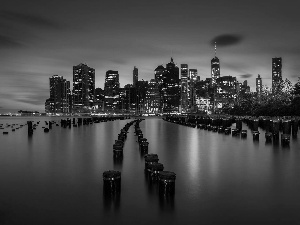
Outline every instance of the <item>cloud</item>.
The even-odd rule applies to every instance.
[[[233,34],[223,34],[218,36],[217,36],[213,38],[210,42],[211,45],[214,46],[216,41],[218,47],[224,47],[238,44],[239,43],[243,40],[243,37],[241,35]]]
[[[39,15],[33,15],[29,14],[12,12],[4,11],[0,11],[0,19],[3,20],[3,19],[7,20],[21,24],[25,24],[30,26],[34,26],[40,28],[44,28],[57,29],[61,28],[60,24],[54,21],[49,20]]]
[[[252,77],[254,75],[252,74],[245,74],[241,75],[237,75],[241,77],[242,78],[246,78],[244,79]]]
[[[18,42],[14,39],[3,35],[0,35],[0,47],[1,49],[6,48],[15,48],[24,47],[24,45]]]
[[[44,105],[46,99],[50,97],[46,95],[40,96],[42,95],[36,95],[34,96],[30,95],[26,95],[28,96],[24,96],[16,99],[16,101],[29,104],[37,106]]]

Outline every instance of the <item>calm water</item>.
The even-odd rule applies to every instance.
[[[120,130],[129,120],[108,122],[68,129],[54,126],[50,133],[44,133],[42,127],[48,118],[0,118],[0,123],[14,123],[25,124],[27,120],[42,121],[30,139],[27,134],[27,127],[12,132],[7,127],[0,132],[0,224],[92,224],[199,224],[297,224],[300,220],[300,134],[297,139],[291,141],[290,148],[265,144],[264,132],[261,132],[260,141],[254,143],[248,129],[248,138],[244,139],[178,125],[166,122],[158,118],[151,118],[139,123],[144,135],[149,141],[149,153],[157,153],[166,170],[176,172],[176,191],[174,199],[160,199],[156,188],[147,181],[144,172],[144,160],[139,150],[133,126],[129,130],[124,149],[124,157],[122,162],[114,162],[112,146]],[[122,186],[120,201],[104,200],[102,173],[110,168],[122,171]],[[1,134],[5,130],[9,131],[8,135]],[[50,120],[59,121],[59,117]]]

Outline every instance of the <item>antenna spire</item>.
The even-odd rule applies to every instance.
[[[217,50],[217,46],[215,41],[215,56],[216,58]]]

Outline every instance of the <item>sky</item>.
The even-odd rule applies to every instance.
[[[172,56],[176,65],[188,64],[189,68],[197,69],[201,80],[211,77],[210,61],[214,56],[214,42],[217,41],[217,56],[220,60],[221,76],[235,76],[240,83],[247,79],[252,91],[255,91],[255,79],[260,73],[264,85],[271,86],[271,65],[273,57],[282,57],[283,67],[282,73],[283,79],[289,79],[294,85],[300,75],[300,15],[299,11],[300,3],[296,0],[207,0],[104,0],[50,0],[11,0],[1,3],[0,18],[0,113],[22,110],[36,110],[44,113],[44,104],[49,95],[49,77],[57,74],[72,82],[72,67],[81,63],[85,63],[96,70],[96,87],[104,88],[105,74],[107,70],[115,70],[119,71],[121,87],[132,82],[132,71],[135,65],[139,70],[139,80],[149,80],[154,78],[154,70],[159,65],[169,63]]]

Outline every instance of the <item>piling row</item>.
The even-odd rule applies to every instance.
[[[4,134],[2,135],[8,135],[9,133],[10,132],[6,130],[11,130],[11,132],[15,132],[15,131],[20,129],[26,125],[27,124],[11,124],[5,123],[7,124],[0,124],[0,129],[5,131],[1,132]]]
[[[147,154],[148,153],[148,149],[149,143],[145,137],[144,137],[141,129],[139,125],[141,121],[145,120],[143,119],[138,119],[135,124],[134,127],[135,127],[135,131],[134,131],[136,136],[138,137],[139,149],[142,154],[143,156],[143,154]]]
[[[135,120],[130,122],[129,122],[121,129],[119,135],[118,133],[118,138],[113,145],[113,148],[114,158],[122,158],[123,156],[123,150],[124,144],[127,138],[128,129],[129,129],[131,125],[132,125],[137,121]]]
[[[239,136],[242,138],[247,138],[247,130],[243,129],[243,122],[247,124],[247,125],[251,130],[254,141],[259,141],[260,133],[258,128],[265,130],[265,134],[266,142],[279,142],[279,138],[282,145],[289,145],[290,141],[290,137],[297,138],[298,131],[300,125],[299,118],[296,117],[292,118],[278,118],[274,119],[266,117],[261,117],[257,118],[253,117],[229,117],[225,118],[207,117],[194,117],[172,116],[168,116],[163,120],[170,122],[191,127],[195,127],[206,130],[226,134],[226,135]],[[231,128],[233,123],[237,124],[235,128]]]
[[[256,118],[252,117],[245,117],[243,120],[248,126],[252,131],[254,135],[255,134],[259,133],[257,128],[259,128],[265,131],[265,135],[266,143],[269,143],[273,141],[274,143],[278,143],[280,138],[282,146],[283,145],[289,145],[291,136],[294,138],[297,138],[297,136],[300,124],[299,122],[299,118],[296,117],[292,118],[280,118],[260,117]],[[259,137],[255,138],[259,140]]]
[[[157,186],[155,185],[158,184],[158,190],[160,197],[170,197],[174,196],[175,192],[175,184],[176,174],[173,172],[168,171],[164,171],[164,166],[163,164],[158,162],[159,160],[158,155],[156,154],[147,154],[144,156],[145,164],[145,168],[144,170],[147,181],[149,181],[151,185]],[[141,118],[140,120],[136,121],[135,128],[135,135],[138,136],[138,141],[140,148],[141,153],[148,153],[148,147],[149,143],[148,143],[146,138],[143,137],[143,134],[141,129],[139,125],[142,120]]]

